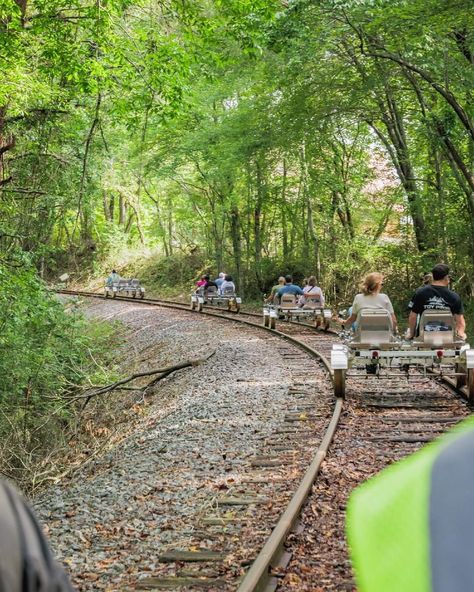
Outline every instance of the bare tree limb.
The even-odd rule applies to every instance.
[[[215,350],[205,358],[194,360],[190,360],[171,366],[147,371],[139,373],[135,373],[128,377],[97,389],[94,392],[77,396],[71,399],[68,403],[72,403],[85,398],[84,408],[91,398],[100,395],[116,390],[117,388],[138,378],[160,374],[160,376],[156,377],[151,381],[142,389],[144,394],[156,383],[172,373],[185,368],[193,366],[197,366],[209,360],[215,353]]]

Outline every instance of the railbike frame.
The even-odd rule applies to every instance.
[[[193,310],[202,311],[203,305],[207,303],[213,305],[221,306],[222,305],[226,305],[229,310],[233,310],[235,312],[239,312],[242,301],[242,299],[233,293],[227,293],[221,294],[217,292],[206,293],[206,291],[199,291],[191,294],[191,309]]]
[[[344,343],[334,344],[331,353],[331,367],[333,374],[335,396],[345,396],[346,378],[350,369],[364,369],[366,376],[392,377],[401,375],[388,373],[392,369],[402,370],[408,379],[410,367],[414,367],[426,375],[428,371],[436,370],[440,375],[456,377],[456,386],[461,387],[466,386],[468,399],[474,402],[474,350],[468,344],[455,340],[453,316],[447,311],[424,311],[420,321],[420,337],[413,341],[405,341],[392,335],[390,315],[379,310],[363,312],[356,335],[352,338],[348,332],[341,333]],[[358,373],[356,377],[361,378],[363,374]]]

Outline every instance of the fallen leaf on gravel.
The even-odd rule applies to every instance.
[[[300,577],[298,575],[291,573],[289,573],[284,579],[285,583],[291,587],[301,586],[302,581]]]

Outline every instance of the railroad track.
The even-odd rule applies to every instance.
[[[311,502],[302,514],[301,521],[304,530],[299,534],[291,535],[285,544],[293,559],[286,570],[294,576],[292,580],[283,579],[279,592],[293,592],[301,580],[301,589],[306,590],[303,584],[307,581],[315,582],[323,591],[356,591],[345,541],[345,507],[351,491],[359,484],[389,465],[407,456],[437,437],[470,414],[469,405],[455,393],[453,388],[435,378],[414,377],[409,385],[401,375],[399,380],[386,380],[373,378],[350,381],[350,393],[345,401],[344,412],[338,427],[337,437],[331,447],[331,454],[324,465],[311,497]]]
[[[353,378],[350,399],[344,403],[344,415],[341,421],[343,401],[327,395],[317,397],[314,389],[328,379],[329,365],[326,358],[335,339],[333,334],[320,332],[303,323],[278,323],[278,330],[272,330],[250,320],[261,316],[253,313],[216,312],[211,306],[200,313],[192,312],[185,303],[119,298],[117,302],[127,301],[183,310],[189,313],[227,319],[270,333],[273,339],[284,340],[288,344],[279,346],[282,357],[291,367],[293,382],[290,392],[294,402],[281,428],[269,437],[262,439],[262,451],[250,463],[247,488],[258,492],[221,500],[217,510],[231,506],[239,509],[242,522],[249,505],[259,504],[259,499],[268,499],[269,472],[288,463],[289,458],[296,455],[304,456],[307,468],[292,498],[281,505],[280,518],[267,539],[258,538],[261,549],[257,556],[243,559],[242,563],[251,563],[250,568],[238,584],[237,577],[231,588],[228,580],[219,578],[229,567],[223,554],[181,553],[177,550],[164,555],[160,559],[178,565],[191,563],[205,566],[201,571],[181,570],[181,575],[168,575],[140,580],[136,589],[153,589],[181,586],[186,589],[236,590],[246,592],[277,589],[295,590],[284,575],[300,571],[299,560],[305,556],[303,543],[306,533],[313,533],[312,522],[303,514],[304,532],[295,535],[295,528],[306,499],[313,487],[321,494],[321,504],[327,504],[329,497],[335,504],[334,516],[338,516],[331,529],[323,528],[321,532],[340,532],[330,540],[323,539],[314,551],[310,564],[314,564],[315,554],[321,554],[318,565],[325,566],[325,557],[333,558],[332,568],[327,564],[324,573],[317,573],[310,579],[326,590],[321,578],[331,590],[347,589],[352,582],[349,564],[343,548],[344,534],[341,530],[345,500],[352,487],[389,463],[408,454],[467,415],[469,410],[453,393],[452,387],[441,385],[437,379],[413,377],[412,390],[407,396],[405,379],[385,381],[378,378]],[[352,465],[350,474],[356,477],[338,490],[326,485],[329,480],[313,485],[339,424],[341,430],[334,448],[338,462],[343,458]],[[231,521],[221,512],[203,521],[208,528],[202,536],[210,538],[217,527],[230,528]],[[345,568],[333,582],[327,576],[334,567],[335,546],[339,555],[337,559]],[[313,365],[313,377],[319,372],[313,362],[318,359],[320,372],[315,385],[308,382],[308,370]],[[98,298],[104,297],[94,293],[64,291],[63,293]],[[307,444],[315,446],[315,453],[308,457]],[[243,545],[250,545],[248,531]],[[328,467],[334,471],[334,461],[330,460]],[[217,568],[215,560],[223,562]]]

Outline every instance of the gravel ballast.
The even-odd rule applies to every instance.
[[[180,371],[158,384],[134,424],[134,430],[115,447],[79,472],[69,483],[47,490],[35,503],[35,509],[46,524],[56,556],[65,563],[75,585],[81,590],[131,590],[144,577],[164,573],[163,565],[156,559],[169,549],[222,551],[224,545],[240,534],[231,528],[220,530],[215,537],[206,540],[198,526],[203,517],[215,514],[221,492],[243,496],[249,491],[243,486],[241,476],[246,473],[247,459],[261,448],[262,441],[281,425],[288,410],[289,392],[293,382],[289,366],[279,351],[279,342],[253,329],[178,311],[122,302],[91,301],[86,310],[91,317],[121,321],[127,329],[121,357],[137,371],[167,366],[186,360],[203,358],[215,351],[214,355],[201,365]],[[262,537],[269,533],[263,528]]]

